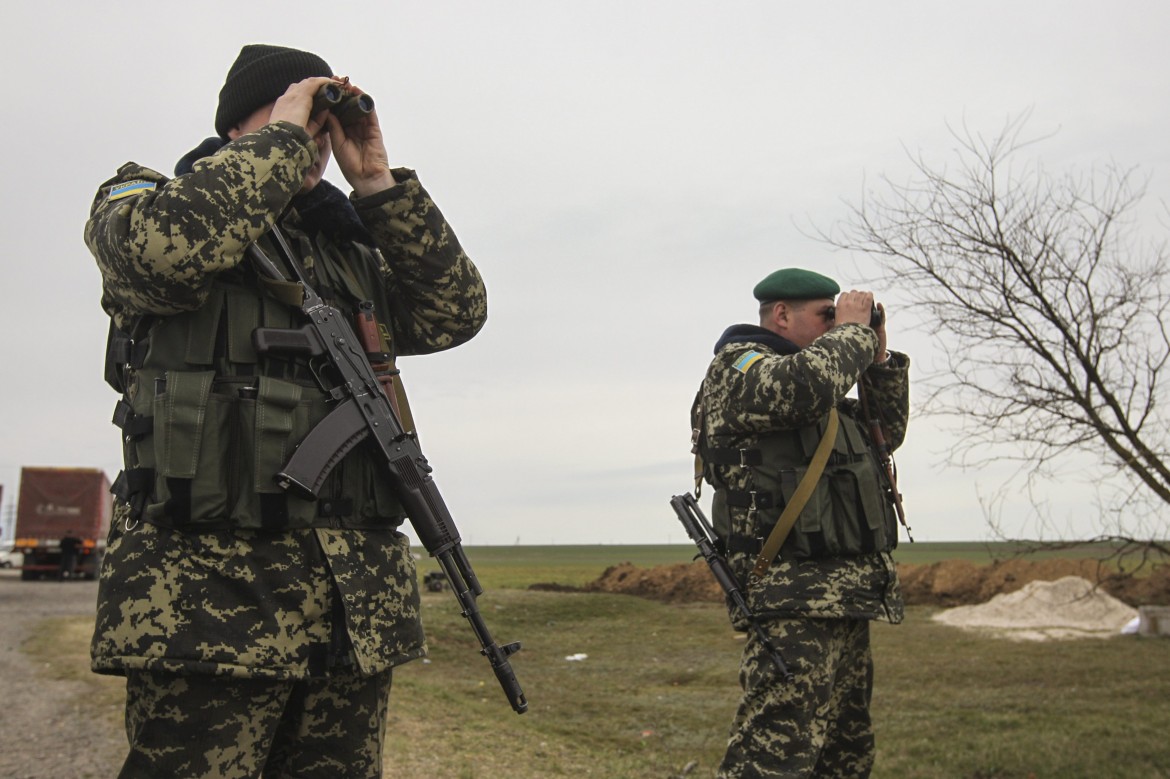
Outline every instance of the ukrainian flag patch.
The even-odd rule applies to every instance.
[[[733,368],[745,374],[753,364],[764,358],[765,355],[753,350],[745,353],[733,363]]]
[[[141,194],[156,189],[157,183],[143,180],[135,180],[120,184],[112,188],[108,197],[108,200],[112,201]]]

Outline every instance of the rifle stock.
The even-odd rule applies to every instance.
[[[340,311],[324,303],[310,285],[278,228],[271,232],[283,256],[305,293],[301,308],[310,322],[301,328],[283,331],[260,327],[252,334],[257,353],[282,352],[312,356],[319,364],[313,369],[324,390],[340,403],[305,438],[276,478],[277,485],[301,498],[313,500],[332,468],[359,443],[368,439],[376,445],[385,463],[387,476],[423,546],[439,562],[479,643],[514,711],[524,713],[529,705],[507,659],[522,647],[518,641],[501,646],[494,641],[475,602],[483,590],[462,547],[456,526],[430,474],[431,469],[413,433],[407,432],[368,359],[361,342]],[[247,249],[255,268],[264,276],[279,281],[287,281],[278,267],[254,244]],[[329,386],[322,377],[329,373]]]
[[[734,606],[751,626],[758,640],[778,672],[785,681],[791,683],[794,677],[787,667],[780,652],[775,646],[754,613],[750,610],[734,572],[717,550],[714,539],[715,533],[694,496],[690,493],[671,497],[670,503],[688,535],[697,546],[700,554],[706,561],[715,578]]]

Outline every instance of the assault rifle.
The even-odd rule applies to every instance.
[[[342,312],[326,304],[310,285],[278,227],[270,232],[304,294],[301,309],[310,321],[299,329],[256,328],[252,341],[259,354],[280,353],[306,355],[320,384],[337,406],[311,430],[276,477],[276,484],[297,497],[314,501],[327,475],[355,446],[369,439],[386,463],[385,473],[424,547],[439,562],[479,643],[514,711],[524,713],[529,705],[507,659],[522,647],[518,641],[500,647],[492,638],[475,602],[483,590],[467,558],[453,520],[430,474],[432,469],[422,453],[415,434],[404,430],[390,398],[379,380],[358,337]],[[254,265],[265,278],[288,283],[283,272],[254,244],[247,250]]]
[[[706,561],[717,581],[735,606],[752,627],[757,638],[784,681],[791,683],[794,677],[787,667],[782,656],[746,602],[737,579],[726,561],[717,551],[714,540],[715,533],[692,493],[672,497],[670,502],[688,535],[697,546],[700,554]]]

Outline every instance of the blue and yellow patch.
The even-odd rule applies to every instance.
[[[112,201],[144,193],[156,189],[157,183],[143,180],[135,180],[114,186],[111,190],[107,200]]]
[[[752,365],[765,357],[765,355],[754,350],[746,352],[742,355],[734,362],[732,367],[742,373],[746,373]]]

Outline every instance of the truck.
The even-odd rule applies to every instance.
[[[109,480],[103,470],[92,468],[22,467],[14,534],[13,551],[23,554],[22,581],[36,580],[46,576],[93,579],[98,575],[112,516],[113,506]],[[62,566],[63,549],[67,559],[72,547],[72,565]]]

